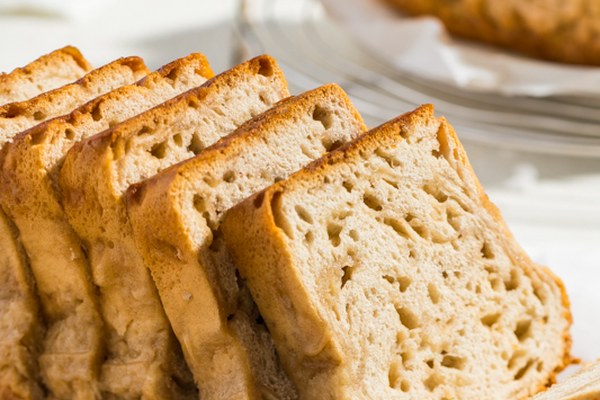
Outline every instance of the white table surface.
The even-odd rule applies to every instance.
[[[600,358],[600,291],[597,287],[600,280],[600,160],[539,155],[504,151],[472,143],[465,143],[469,156],[489,195],[501,210],[514,234],[534,260],[549,266],[564,280],[571,298],[574,317],[572,332],[574,339],[573,354],[585,360]],[[108,1],[92,13],[78,18],[51,17],[22,12],[0,14],[0,71],[8,71],[56,48],[69,44],[77,46],[94,65],[100,65],[120,56],[141,55],[152,69],[195,50],[207,55],[215,71],[219,71],[231,65],[234,60],[233,31],[233,16],[238,5],[236,0],[171,0],[167,2],[152,0],[131,0],[127,1]]]

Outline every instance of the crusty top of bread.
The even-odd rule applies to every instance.
[[[569,360],[570,339],[568,331],[571,319],[563,284],[548,270],[532,263],[510,234],[499,213],[485,195],[451,126],[442,118],[434,118],[432,106],[423,106],[375,129],[259,194],[251,197],[229,211],[221,227],[228,246],[274,338],[286,370],[299,386],[303,398],[335,399],[350,398],[525,398],[541,390]]]
[[[202,393],[215,399],[231,398],[231,392],[252,393],[258,398],[290,399],[296,396],[286,379],[280,372],[270,339],[256,342],[253,337],[267,336],[260,324],[256,324],[255,310],[251,299],[237,282],[235,269],[231,264],[218,233],[220,218],[224,211],[248,195],[286,176],[333,148],[349,141],[367,128],[342,89],[335,84],[322,87],[282,101],[274,107],[245,124],[236,131],[191,159],[176,165],[141,183],[131,186],[127,193],[127,202],[138,242],[157,285],[166,311],[185,351],[191,355],[191,366],[196,372]],[[227,354],[226,360],[219,358],[220,354]]]
[[[243,123],[289,95],[286,81],[275,60],[267,56],[259,56],[220,74],[204,84],[108,130],[75,145],[67,155],[60,174],[60,183],[63,188],[65,206],[71,222],[83,238],[90,240],[103,238],[112,228],[116,231],[108,234],[119,236],[122,229],[127,237],[129,227],[119,222],[127,219],[124,205],[120,199],[129,185],[141,181],[174,164],[193,156],[209,145],[234,130]],[[111,209],[110,213],[100,210]]]
[[[534,397],[533,400],[598,400],[600,397],[600,361],[596,361],[586,365],[576,373],[568,377],[564,380],[552,386],[547,390]]]
[[[41,94],[31,99],[25,101],[10,103],[0,107],[0,146],[11,141],[14,135],[22,131],[30,128],[48,119],[71,112],[76,107],[96,97],[121,86],[133,83],[149,73],[142,59],[138,57],[128,57],[119,59],[104,66],[90,72],[78,81]]]
[[[470,39],[474,39],[497,45],[533,56],[554,61],[577,64],[600,65],[600,9],[596,0],[563,1],[559,0],[530,1],[460,0],[456,1],[434,0],[388,0],[404,11],[414,15],[433,15],[441,19],[450,32]]]
[[[0,196],[11,212],[30,215],[37,214],[62,218],[62,208],[59,204],[56,191],[58,174],[64,156],[75,143],[88,138],[175,96],[195,86],[199,86],[214,75],[204,55],[196,53],[174,61],[143,78],[134,85],[123,86],[98,97],[75,109],[70,114],[54,118],[16,135],[12,143],[7,144],[3,161],[0,167],[0,185],[3,189]]]
[[[71,46],[67,46],[40,57],[23,67],[17,68],[9,73],[0,73],[0,104],[27,100],[40,94],[54,89],[74,81],[80,78],[88,72],[92,70],[92,67],[82,55],[77,48]]]

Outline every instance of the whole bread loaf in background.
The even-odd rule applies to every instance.
[[[200,54],[193,54],[172,62],[134,84],[120,87],[85,104],[67,115],[55,118],[19,134],[5,149],[5,156],[0,169],[0,197],[11,218],[22,231],[22,240],[41,242],[53,251],[44,253],[44,263],[47,274],[62,275],[71,270],[85,270],[89,269],[87,255],[79,253],[82,243],[70,225],[62,208],[61,195],[58,189],[58,172],[66,153],[75,143],[88,138],[201,84],[214,75],[205,57]],[[192,378],[157,297],[155,305],[149,300],[146,308],[136,310],[135,315],[126,315],[121,304],[113,302],[110,295],[100,292],[100,312],[105,325],[106,349],[100,373],[100,390],[103,396],[174,398],[198,397]],[[98,267],[92,270],[93,281],[103,289],[106,285],[106,274]],[[137,287],[135,292],[126,293],[133,298],[141,298],[142,287]],[[54,284],[57,290],[69,290],[58,283]],[[92,266],[103,265],[94,262]],[[28,226],[35,227],[33,232]]]
[[[478,40],[521,52],[536,57],[559,62],[600,66],[600,7],[597,0],[579,0],[573,1],[551,0],[510,0],[506,1],[484,0],[387,0],[410,15],[432,15],[438,17],[451,33],[467,38]]]
[[[0,353],[0,399],[42,399],[43,391],[39,384],[40,379],[37,360],[41,345],[43,332],[38,301],[32,277],[28,267],[26,254],[18,239],[18,233],[0,208],[0,296]],[[0,105],[27,100],[80,78],[92,68],[76,48],[68,46],[43,56],[23,67],[8,73],[0,73]]]
[[[374,130],[229,210],[221,227],[226,243],[260,310],[273,337],[284,366],[305,399],[525,399],[542,389],[569,361],[571,317],[563,284],[548,270],[532,263],[513,239],[496,208],[487,199],[452,128],[444,119],[434,117],[432,106],[423,106]]]

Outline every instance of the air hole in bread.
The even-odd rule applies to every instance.
[[[438,304],[440,300],[441,295],[438,289],[434,284],[430,283],[428,285],[428,296],[433,304]]]
[[[399,291],[403,293],[406,292],[406,291],[410,285],[411,285],[412,281],[409,277],[403,276],[399,276],[401,277],[397,277],[396,279],[399,285]]]
[[[196,210],[205,220],[208,226],[212,229],[211,222],[210,214],[207,208],[206,200],[201,196],[197,194],[196,193],[193,197],[193,206]]]
[[[342,185],[348,193],[350,193],[354,187],[353,183],[349,181],[343,181]]]
[[[465,368],[464,367],[466,363],[466,359],[463,357],[454,356],[450,355],[445,355],[442,360],[441,363],[442,366],[448,368],[461,370]]]
[[[152,128],[150,126],[146,125],[145,125],[138,131],[137,136],[142,136],[148,134],[152,132]]]
[[[321,142],[324,148],[327,152],[330,152],[335,150],[340,147],[344,144],[344,142],[340,140],[333,140],[330,138],[325,137],[327,138],[323,138]]]
[[[29,134],[29,138],[31,146],[32,145],[38,145],[42,143],[44,138],[44,132],[45,131],[36,129],[36,130]]]
[[[177,79],[178,75],[178,69],[176,68],[174,68],[165,76],[172,81],[174,81]]]
[[[67,140],[73,140],[75,137],[75,133],[72,129],[68,128],[64,130],[64,135]]]
[[[488,327],[492,327],[499,319],[501,315],[501,313],[491,313],[493,314],[488,314],[481,318],[481,323],[486,326]]]
[[[46,119],[46,114],[41,111],[36,111],[35,113],[34,111],[33,117],[35,121],[42,121]]]
[[[266,105],[270,105],[271,103],[268,99],[264,93],[260,93],[259,95],[259,99],[262,103]]]
[[[99,102],[95,104],[91,112],[92,119],[97,122],[98,120],[99,122],[102,118],[102,113],[100,107],[101,103]]]
[[[207,184],[209,187],[214,188],[219,184],[219,180],[214,177],[215,176],[209,175],[205,175],[203,178],[203,182]]]
[[[426,240],[430,240],[430,235],[429,231],[425,225],[420,220],[409,214],[408,218],[407,216],[407,221],[414,232],[422,238]]]
[[[342,230],[342,226],[338,224],[331,222],[327,224],[327,234],[330,241],[334,247],[336,247],[340,245],[341,241],[340,234]]]
[[[305,239],[306,243],[311,244],[314,242],[314,235],[312,231],[308,231],[305,235]]]
[[[493,259],[496,257],[495,256],[490,244],[486,241],[483,241],[483,243],[480,251],[483,258],[488,259]]]
[[[427,359],[429,360],[425,360],[427,361],[425,362],[427,366],[431,369],[435,368],[434,367],[434,360],[432,359]]]
[[[342,267],[342,269],[343,273],[341,279],[341,288],[345,288],[344,287],[348,281],[352,279],[352,277],[355,267],[347,266]]]
[[[518,370],[514,376],[515,381],[516,380],[519,380],[524,377],[524,376],[530,369],[534,362],[533,360],[528,360],[526,364]]]
[[[448,200],[448,196],[441,191],[439,187],[439,184],[431,183],[432,182],[425,184],[423,187],[423,191],[435,199],[440,203],[444,203]]]
[[[420,325],[418,317],[409,309],[404,307],[396,307],[396,311],[399,317],[401,324],[410,330],[415,329]]]
[[[227,170],[223,175],[222,180],[228,183],[231,183],[235,181],[236,177],[235,172],[231,170]]]
[[[539,361],[536,366],[536,371],[538,372],[542,372],[543,368],[543,361]]]
[[[282,207],[281,192],[275,192],[272,197],[270,202],[271,210],[273,216],[274,224],[286,234],[289,238],[293,240],[293,235],[292,230],[288,222]]]
[[[518,322],[514,331],[514,333],[517,338],[520,342],[522,342],[532,335],[530,335],[531,329],[531,322],[533,322],[529,319],[525,319],[527,320],[522,320]]]
[[[313,151],[312,153],[304,142],[302,145],[301,143],[301,150],[304,155],[311,160],[312,160],[316,157],[313,155]]]
[[[178,133],[178,134],[173,135],[172,138],[173,141],[176,146],[181,147],[183,144],[183,140],[182,135]]]
[[[259,60],[259,67],[258,74],[267,77],[269,77],[273,75],[273,66],[271,62],[267,59],[263,58]]]
[[[189,98],[188,99],[188,107],[194,109],[198,109],[201,107],[201,103],[199,101],[196,97],[191,97]]]
[[[204,148],[204,147],[201,141],[198,136],[198,135],[194,134],[191,138],[190,143],[186,149],[195,155],[199,154]]]
[[[508,291],[514,290],[518,288],[520,284],[520,275],[517,269],[511,269],[509,277],[509,279],[505,280],[504,283],[505,289]]]
[[[428,391],[434,391],[436,387],[437,387],[443,383],[443,377],[437,373],[434,372],[423,382]]]
[[[154,157],[158,159],[162,159],[166,156],[167,150],[167,146],[166,142],[162,142],[155,144],[151,147],[150,152],[150,154]]]
[[[504,282],[498,277],[494,277],[489,280],[491,288],[495,291],[501,291],[504,286]]]
[[[381,201],[373,194],[371,193],[365,193],[363,196],[363,201],[366,206],[377,212],[382,210],[383,208]]]
[[[326,109],[320,105],[316,105],[314,109],[312,115],[313,120],[317,121],[321,123],[324,129],[330,129],[331,125],[332,125],[333,119],[330,112]],[[327,148],[326,146],[323,147]]]
[[[313,224],[313,219],[309,212],[303,207],[300,205],[295,205],[295,210],[300,219],[310,224]]]

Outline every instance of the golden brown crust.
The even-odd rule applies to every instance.
[[[23,67],[16,69],[9,73],[0,73],[0,104],[18,101],[22,101],[81,78],[83,75],[92,70],[91,66],[88,62],[82,55],[77,48],[70,46],[66,46],[41,57]]]
[[[498,2],[491,0],[465,0],[453,1],[431,0],[388,0],[406,13],[414,15],[433,15],[440,18],[450,32],[459,36],[485,42],[547,60],[576,64],[600,65],[600,12],[594,0],[585,0],[569,2],[553,1],[524,1]]]

